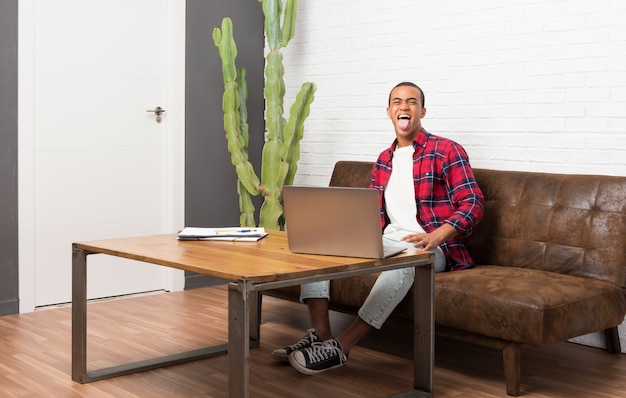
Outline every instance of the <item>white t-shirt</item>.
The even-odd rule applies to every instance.
[[[413,154],[414,150],[413,146],[407,146],[394,149],[393,164],[392,172],[384,193],[385,199],[386,211],[390,221],[384,232],[385,236],[395,240],[399,240],[408,234],[426,232],[416,220],[417,208],[415,197],[415,192],[413,178]]]

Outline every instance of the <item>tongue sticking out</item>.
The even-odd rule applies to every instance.
[[[408,127],[410,119],[406,118],[402,118],[398,119],[398,127],[402,129],[406,129]]]

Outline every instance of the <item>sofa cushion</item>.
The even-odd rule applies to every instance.
[[[626,300],[621,288],[609,282],[545,271],[511,267],[491,266],[482,266],[469,270],[436,274],[435,315],[437,324],[514,342],[541,346],[617,325],[623,321],[623,315],[626,310]]]

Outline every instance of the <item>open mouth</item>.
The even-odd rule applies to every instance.
[[[398,116],[398,127],[405,129],[407,128],[411,118],[409,117],[411,116],[404,114],[402,114]]]

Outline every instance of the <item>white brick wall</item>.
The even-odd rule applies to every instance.
[[[341,159],[373,160],[395,137],[385,112],[388,93],[395,83],[405,80],[414,81],[425,90],[428,113],[422,124],[430,131],[454,139],[466,148],[474,167],[502,169],[592,174],[626,175],[626,0],[479,0],[470,2],[463,0],[420,1],[414,0],[376,1],[372,0],[299,0],[296,38],[283,50],[288,98],[285,107],[289,108],[302,81],[314,81],[318,87],[301,148],[301,157],[296,183],[307,185],[327,185],[334,162]],[[602,336],[593,335],[580,338],[584,344],[602,345]],[[623,324],[620,333],[626,350],[626,330]]]
[[[313,185],[327,185],[333,163],[340,159],[374,160],[379,152],[392,142],[393,131],[385,113],[388,92],[394,84],[402,80],[414,81],[425,90],[428,113],[422,124],[430,131],[456,140],[467,149],[474,167],[572,173],[626,175],[626,24],[626,2],[619,0],[514,0],[503,2],[492,0],[443,0],[435,2],[400,0],[385,2],[370,0],[299,0],[296,38],[283,50],[286,72],[287,110],[302,82],[313,81],[318,87],[302,144],[297,183]]]

